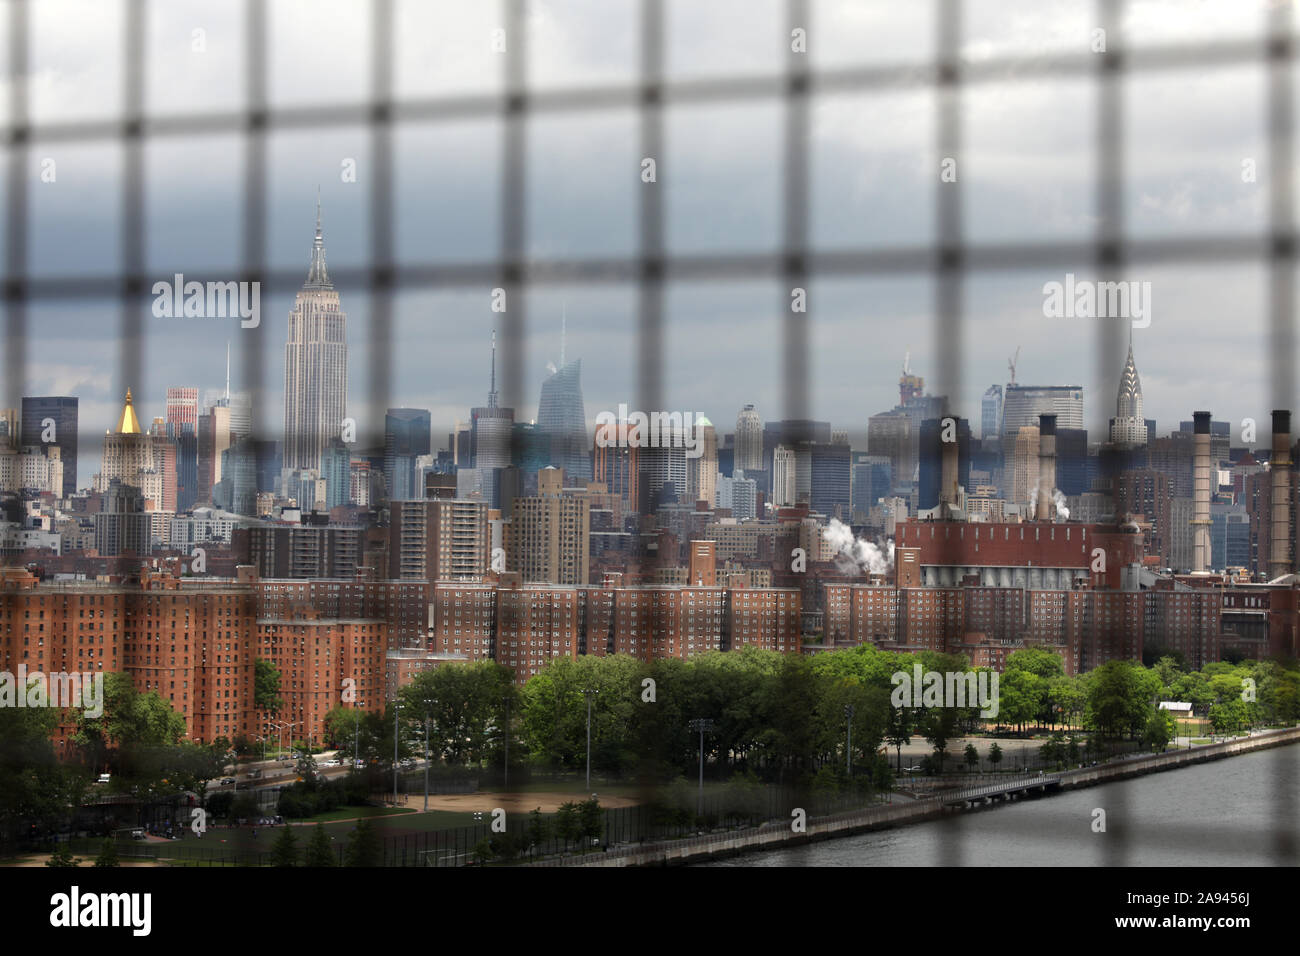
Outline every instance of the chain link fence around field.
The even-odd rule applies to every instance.
[[[270,57],[267,3],[247,0],[242,5],[245,55],[242,107],[210,114],[152,115],[145,106],[146,28],[153,3],[122,0],[122,96],[118,115],[67,122],[33,122],[30,66],[32,0],[7,0],[9,85],[5,232],[3,406],[18,408],[32,354],[30,310],[34,303],[75,300],[113,303],[120,332],[118,381],[138,381],[143,362],[146,227],[145,147],[152,142],[227,133],[241,138],[244,195],[239,203],[241,278],[295,288],[302,275],[268,268],[269,137],[280,131],[362,126],[370,139],[370,261],[364,267],[334,270],[339,284],[365,287],[370,300],[370,407],[389,407],[394,351],[393,295],[400,290],[441,287],[504,288],[513,307],[500,317],[501,376],[507,405],[518,404],[527,331],[526,290],[540,284],[631,282],[637,287],[636,392],[642,409],[665,408],[665,283],[722,279],[765,281],[779,275],[784,417],[810,419],[809,356],[816,315],[789,312],[786,292],[814,277],[920,275],[933,281],[933,339],[939,391],[959,396],[970,327],[962,292],[971,275],[1092,261],[1100,279],[1117,279],[1129,264],[1258,263],[1267,274],[1268,330],[1261,356],[1275,408],[1292,407],[1295,391],[1294,273],[1297,247],[1290,176],[1270,177],[1267,225],[1259,234],[1137,239],[1125,233],[1125,88],[1129,77],[1140,72],[1260,64],[1266,71],[1267,153],[1271,170],[1290,170],[1293,162],[1293,4],[1271,3],[1262,40],[1126,48],[1121,24],[1127,0],[1094,0],[1093,20],[1109,39],[1104,56],[1087,52],[971,61],[961,55],[967,7],[958,0],[934,0],[934,60],[896,67],[860,66],[815,70],[793,49],[781,74],[678,81],[665,79],[665,2],[638,0],[638,78],[632,83],[558,90],[530,88],[526,0],[503,0],[501,21],[513,51],[501,59],[502,90],[486,95],[400,100],[393,95],[393,49],[419,38],[394,35],[394,0],[371,0],[370,98],[360,106],[272,106],[267,92]],[[960,183],[935,182],[933,243],[819,251],[809,238],[809,111],[820,95],[850,91],[892,92],[920,88],[934,91],[933,144],[939,157],[961,157],[965,130],[964,89],[1009,77],[1021,83],[1052,78],[1089,78],[1095,91],[1095,232],[1090,241],[969,242]],[[781,248],[774,253],[720,250],[706,256],[677,254],[666,244],[662,191],[642,189],[638,208],[639,246],[634,256],[531,259],[526,254],[530,120],[539,116],[619,109],[636,113],[639,156],[663,155],[666,113],[681,106],[771,101],[783,104]],[[393,132],[407,124],[451,122],[470,115],[500,118],[500,245],[497,257],[486,261],[398,263],[394,255]],[[122,152],[121,259],[118,271],[47,278],[34,275],[29,236],[38,211],[28,190],[32,159],[44,145],[118,142]],[[1279,760],[1275,793],[1279,860],[1295,860],[1295,779]],[[1117,324],[1097,323],[1096,380],[1113,395],[1123,359],[1123,336]],[[243,385],[256,395],[267,383],[267,352],[249,348],[244,356]],[[792,29],[817,30],[810,0],[786,0],[782,44]],[[273,437],[264,415],[254,408],[254,438]],[[1123,840],[1115,840],[1111,864],[1127,862]]]

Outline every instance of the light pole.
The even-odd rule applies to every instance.
[[[400,722],[400,709],[401,703],[400,699],[395,699],[394,745],[394,765],[393,769],[394,781],[394,807],[397,803],[398,793],[398,740],[399,734],[398,730]]]
[[[715,726],[714,721],[706,718],[692,719],[689,723],[690,729],[699,732],[699,785],[697,809],[697,817],[703,818],[703,781],[704,759],[703,747],[704,733],[713,731]]]
[[[583,693],[586,698],[587,710],[587,757],[586,780],[586,789],[590,792],[591,772],[591,699],[593,695],[598,693],[598,690],[588,688],[583,690]]]
[[[283,756],[283,732],[300,725],[301,722],[295,722],[291,723],[287,722],[279,722],[276,724],[279,735],[277,744],[280,756]]]
[[[845,704],[844,709],[846,720],[847,735],[846,752],[846,770],[850,779],[852,775],[851,752],[851,721],[855,714],[855,709],[853,704]]]
[[[424,752],[424,811],[428,812],[429,782],[429,764],[430,760],[429,741],[430,712],[433,702],[430,698],[423,701],[426,710]]]

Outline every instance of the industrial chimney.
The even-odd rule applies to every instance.
[[[1273,410],[1272,415],[1272,450],[1270,459],[1271,491],[1271,550],[1269,562],[1269,579],[1281,577],[1291,572],[1289,551],[1291,518],[1290,513],[1291,484],[1290,475],[1290,410]]]
[[[1193,558],[1192,570],[1194,574],[1204,574],[1209,572],[1211,556],[1210,518],[1211,476],[1210,449],[1211,413],[1207,411],[1194,411],[1193,478],[1193,514],[1192,518]]]
[[[1056,485],[1056,414],[1039,414],[1039,477],[1035,519],[1052,521],[1055,506],[1053,495]]]

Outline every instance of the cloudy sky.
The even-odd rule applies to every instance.
[[[638,117],[626,108],[538,113],[527,124],[527,254],[552,260],[636,254],[640,189],[662,189],[669,254],[770,253],[780,248],[784,104],[755,98],[668,107],[657,184],[642,184]],[[963,287],[963,334],[955,344],[936,333],[932,276],[924,272],[809,279],[811,414],[860,435],[869,415],[893,406],[904,353],[936,394],[941,350],[960,354],[956,410],[978,422],[982,390],[1007,380],[1007,358],[1019,347],[1018,382],[1082,385],[1092,428],[1114,412],[1113,386],[1099,378],[1098,322],[1119,323],[1117,377],[1126,328],[1120,319],[1044,319],[1042,286],[1068,269],[1029,267],[970,274]],[[1124,232],[1137,239],[1253,236],[1268,226],[1267,69],[1254,61],[1151,71],[1127,79],[1124,94]],[[122,148],[113,140],[42,139],[41,126],[119,118],[123,93],[123,5],[119,0],[42,0],[32,12],[28,86],[36,137],[28,157],[28,270],[41,278],[109,276],[121,269]],[[234,388],[251,362],[263,363],[263,421],[282,423],[283,351],[293,283],[263,289],[261,327],[241,330],[236,319],[155,319],[142,304],[142,338],[123,339],[118,300],[42,299],[29,308],[25,394],[76,394],[85,442],[113,423],[128,385],[144,420],[161,414],[166,385],[223,386],[225,343],[234,351]],[[1087,76],[1015,78],[1011,69],[963,89],[958,175],[965,242],[976,244],[1087,242],[1095,236],[1096,90]],[[811,102],[809,229],[814,250],[917,248],[934,243],[939,168],[934,93],[921,83],[816,93]],[[1226,420],[1265,419],[1271,404],[1267,266],[1262,261],[1129,263],[1123,277],[1152,283],[1151,326],[1133,333],[1148,415],[1165,431],[1201,407]],[[665,287],[665,404],[704,413],[727,432],[747,401],[769,419],[788,413],[783,390],[783,280],[676,280]],[[501,126],[495,112],[444,121],[405,121],[394,129],[395,242],[399,265],[490,263],[500,251]],[[238,134],[151,136],[145,144],[146,258],[150,281],[177,273],[235,279],[242,265],[244,149]],[[271,130],[267,143],[267,266],[306,272],[319,185],[330,266],[366,267],[370,249],[369,130],[361,125]],[[390,404],[431,408],[436,440],[486,398],[492,314],[488,284],[404,289],[395,296]],[[587,416],[636,400],[637,290],[634,284],[538,285],[528,292],[521,381],[499,386],[530,419],[548,362],[558,359],[561,310],[567,311],[568,358],[582,357]],[[153,0],[143,41],[146,108],[150,115],[192,117],[238,110],[246,97],[242,3]],[[362,0],[269,0],[270,107],[358,105],[369,96],[370,14]],[[500,92],[503,68],[491,40],[504,15],[493,0],[395,0],[394,91],[399,101]],[[637,0],[531,0],[527,15],[529,84],[537,90],[634,83],[640,50]],[[666,0],[666,79],[781,76],[790,49],[784,4],[778,0]],[[812,70],[923,64],[935,51],[934,4],[925,0],[809,0],[808,55]],[[963,5],[962,56],[971,64],[1092,52],[1093,4],[1047,0],[971,0]],[[1262,38],[1266,0],[1133,2],[1122,19],[1122,42],[1134,48]],[[364,288],[342,288],[350,346],[349,412],[361,422],[383,420],[370,401],[371,304]],[[84,448],[79,479],[84,486],[98,465],[96,448]],[[9,123],[10,63],[4,62],[0,118]],[[139,381],[125,381],[126,351],[140,354]],[[7,57],[9,21],[0,17],[0,61]],[[341,181],[345,161],[356,160],[357,182]],[[1092,276],[1088,255],[1067,271]],[[42,182],[43,161],[54,160],[55,181]],[[1255,161],[1255,181],[1243,182],[1243,160]]]

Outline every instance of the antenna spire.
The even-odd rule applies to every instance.
[[[492,333],[491,358],[491,375],[488,408],[497,408],[497,392],[495,386],[495,363],[496,341],[496,330],[494,329]]]
[[[325,289],[333,288],[327,272],[321,222],[321,203],[320,188],[318,184],[316,225],[308,276],[304,288]]]
[[[226,353],[226,375],[225,398],[228,402],[230,397],[230,344],[228,339]]]
[[[565,366],[565,343],[567,327],[567,300],[562,301],[562,334],[561,338],[560,365],[561,371]]]

